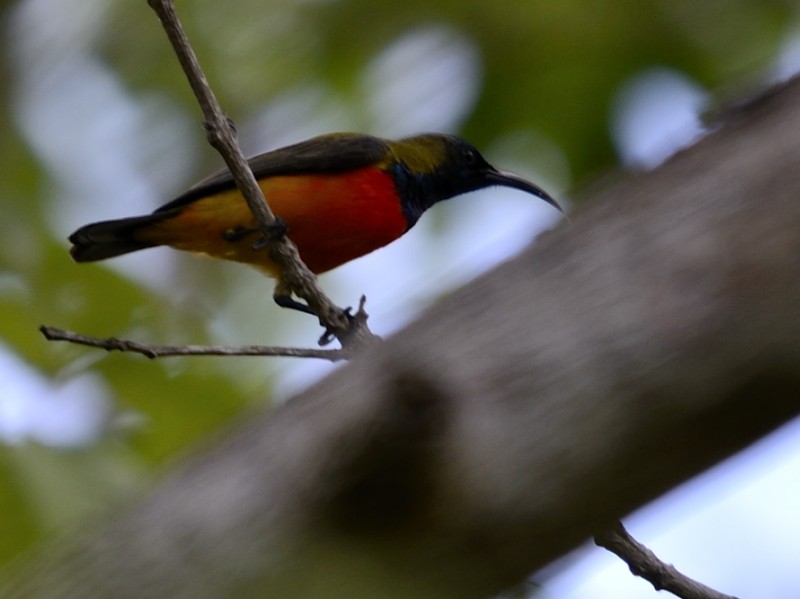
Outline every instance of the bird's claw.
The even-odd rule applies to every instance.
[[[252,248],[257,251],[264,249],[270,242],[283,238],[288,233],[289,229],[285,221],[281,217],[276,217],[274,223],[269,226],[267,233],[254,242]]]
[[[323,347],[328,345],[337,338],[336,332],[330,327],[326,327],[325,331],[318,340],[318,345]],[[355,317],[352,313],[352,307],[348,307],[342,310],[341,316],[347,319],[347,330],[349,331],[353,326],[355,322]]]

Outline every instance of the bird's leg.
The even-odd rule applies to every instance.
[[[300,312],[316,316],[313,310],[306,304],[296,300],[282,290],[276,289],[273,299],[278,306],[285,308],[296,310]],[[329,345],[336,337],[335,331],[328,327],[326,327],[325,331],[318,340],[318,344],[321,346]],[[355,318],[351,313],[353,307],[348,307],[342,310],[342,314],[348,321],[348,329],[353,323]]]
[[[256,227],[236,227],[234,228],[230,228],[224,231],[222,235],[224,240],[232,243],[238,241],[251,234],[256,233],[260,230]]]
[[[276,293],[272,296],[276,304],[281,307],[296,310],[308,314],[316,316],[313,310],[308,305],[296,300],[289,295],[281,293],[276,290]]]
[[[271,225],[267,234],[259,238],[253,245],[253,250],[262,250],[271,241],[285,236],[288,231],[288,227],[282,219],[278,217],[273,225]],[[237,242],[252,234],[261,232],[259,227],[246,227],[240,226],[225,230],[222,235],[224,240],[232,243]]]

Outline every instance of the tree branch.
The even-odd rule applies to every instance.
[[[221,154],[232,174],[234,179],[256,220],[264,239],[268,240],[266,248],[272,260],[279,266],[281,274],[279,284],[284,291],[302,298],[320,319],[320,323],[335,335],[342,345],[354,349],[368,345],[377,339],[369,330],[366,324],[367,319],[362,303],[356,318],[352,320],[324,294],[314,275],[302,262],[295,246],[286,236],[274,236],[276,220],[238,144],[232,127],[211,89],[177,15],[173,0],[147,0],[149,4],[159,17],[203,113],[209,142]]]
[[[355,344],[346,342],[340,350],[332,350],[256,345],[240,346],[162,345],[146,344],[126,339],[121,339],[114,337],[98,338],[46,325],[40,325],[39,330],[48,341],[65,341],[70,343],[114,351],[139,353],[151,359],[172,356],[253,356],[276,357],[317,358],[333,362],[350,359],[363,345],[365,341]],[[358,310],[353,317],[355,331],[367,331],[373,341],[381,339],[365,329],[368,316],[364,309],[366,297],[361,295]],[[328,331],[319,340],[320,345],[327,345]]]
[[[674,566],[663,562],[649,549],[637,541],[630,535],[621,522],[617,522],[613,527],[594,537],[597,545],[604,548],[618,556],[627,564],[634,575],[641,577],[651,583],[656,590],[665,590],[683,599],[735,599],[737,598],[719,592],[682,574]]]
[[[256,345],[236,346],[164,345],[145,344],[125,339],[92,337],[53,327],[42,325],[39,329],[48,341],[66,341],[70,343],[114,351],[138,353],[152,359],[163,357],[180,356],[255,356],[278,357],[316,358],[335,362],[349,358],[349,354],[345,349],[333,350]]]
[[[46,553],[0,589],[2,597],[219,597],[223,596],[471,599],[495,595],[577,546],[608,525],[800,414],[800,212],[797,200],[800,181],[800,82],[793,81],[652,172],[625,178],[586,197],[571,224],[541,236],[534,247],[441,300],[420,319],[279,408],[246,417],[226,438],[176,469],[151,492],[101,526]]]

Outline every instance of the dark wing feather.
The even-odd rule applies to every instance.
[[[388,148],[386,142],[380,138],[354,133],[335,133],[317,137],[253,157],[247,161],[257,179],[271,176],[312,173],[349,171],[374,164],[385,158]],[[229,170],[224,169],[199,182],[172,201],[157,209],[156,212],[167,211],[190,203],[200,198],[234,188],[235,183]]]

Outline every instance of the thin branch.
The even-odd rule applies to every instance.
[[[63,341],[113,351],[138,353],[152,359],[156,358],[174,356],[259,356],[282,357],[317,358],[335,362],[349,358],[348,350],[327,350],[311,348],[299,348],[255,345],[241,346],[153,345],[112,337],[101,339],[43,325],[39,328],[45,338],[51,341]]]
[[[362,318],[351,319],[323,293],[314,275],[302,262],[295,246],[284,236],[275,237],[273,232],[276,220],[236,140],[234,130],[211,89],[179,20],[172,0],[147,0],[149,4],[159,17],[203,113],[209,142],[222,156],[256,220],[262,235],[270,242],[266,245],[271,259],[280,267],[280,284],[283,289],[302,298],[320,319],[320,323],[335,335],[343,346],[358,347],[376,340],[366,325],[366,315]]]
[[[634,575],[641,577],[651,583],[656,590],[665,590],[683,599],[735,599],[737,598],[719,592],[688,577],[680,572],[673,565],[664,563],[649,549],[637,541],[630,535],[621,522],[617,522],[612,528],[594,537],[595,543],[618,556],[627,564]]]

